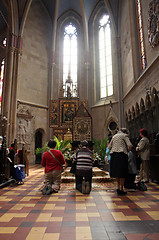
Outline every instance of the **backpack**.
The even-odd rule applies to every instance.
[[[138,189],[141,191],[147,191],[147,187],[143,181],[140,181],[136,184],[138,185]]]
[[[16,166],[14,166],[14,179],[16,180],[17,184],[18,182],[23,183],[23,179],[25,178],[25,174],[23,168]]]

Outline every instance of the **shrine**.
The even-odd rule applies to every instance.
[[[87,109],[87,101],[80,101],[78,97],[74,98],[73,97],[71,98],[60,98],[57,100],[51,100],[50,103],[50,118],[49,125],[53,130],[53,135],[54,135],[59,139],[63,140],[70,139],[74,146],[75,145],[84,139],[91,143],[92,139],[92,118]]]

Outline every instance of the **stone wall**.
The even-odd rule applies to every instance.
[[[50,84],[51,79],[49,79],[50,63],[49,63],[52,50],[51,51],[52,28],[51,21],[43,5],[41,5],[41,1],[33,1],[27,17],[24,30],[22,52],[19,77],[18,94],[17,124],[17,133],[18,147],[22,147],[21,146],[24,141],[26,144],[26,148],[29,152],[29,162],[35,162],[35,134],[38,128],[43,132],[43,145],[48,139],[48,123],[49,125],[48,116],[49,90]]]
[[[121,54],[122,68],[123,90],[123,94],[124,112],[128,112],[128,110],[140,102],[141,98],[145,99],[147,92],[154,88],[159,92],[159,81],[158,77],[159,73],[159,43],[156,47],[152,48],[149,43],[148,38],[148,29],[149,3],[152,1],[141,1],[142,5],[143,28],[145,48],[146,62],[147,62],[146,69],[142,70],[140,62],[140,57],[137,53],[139,47],[138,36],[134,37],[135,35],[135,27],[137,27],[137,23],[135,13],[132,8],[133,7],[135,11],[135,5],[132,4],[132,2],[124,0],[121,6],[121,24],[120,28],[121,42]],[[132,24],[135,26],[132,28]]]

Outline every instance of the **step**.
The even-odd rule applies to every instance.
[[[109,174],[109,172],[105,171],[102,170],[97,167],[93,167],[93,175],[92,182],[104,182],[111,181]],[[75,180],[75,175],[71,173],[70,172],[70,167],[69,167],[65,170],[66,171],[62,173],[62,182],[74,182]]]

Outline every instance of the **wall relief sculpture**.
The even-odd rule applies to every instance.
[[[154,47],[159,43],[159,0],[155,0],[151,1],[149,5],[149,9],[148,14],[149,12],[148,23],[148,39],[151,46]]]
[[[17,142],[19,147],[21,147],[24,143],[27,147],[27,151],[28,150],[30,149],[30,145],[32,141],[33,133],[32,119],[33,117],[28,109],[24,106],[19,105],[18,107],[17,116]]]

